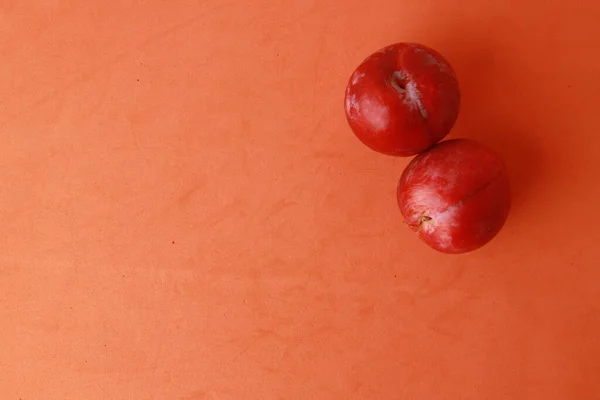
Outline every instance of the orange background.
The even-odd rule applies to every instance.
[[[0,393],[2,400],[173,399],[180,400],[327,399],[600,399],[599,239],[600,105],[600,5],[593,1],[454,0],[236,1],[144,1],[4,0],[0,6]],[[445,54],[457,71],[463,94],[462,112],[450,137],[474,137],[501,152],[510,168],[515,200],[508,223],[496,239],[477,252],[459,256],[440,255],[424,245],[402,224],[395,198],[396,181],[409,159],[381,156],[365,148],[350,132],[343,113],[343,94],[350,72],[371,52],[396,41],[420,41]]]

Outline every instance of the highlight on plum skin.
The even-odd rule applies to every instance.
[[[427,244],[434,249],[444,253],[456,254],[469,252],[480,248],[492,240],[500,231],[504,225],[509,213],[511,201],[508,171],[502,159],[495,151],[476,141],[468,139],[454,139],[439,143],[414,158],[405,169],[399,181],[397,189],[397,201],[405,222]]]

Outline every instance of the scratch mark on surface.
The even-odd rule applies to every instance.
[[[186,191],[177,199],[176,204],[182,206],[187,204],[191,200],[195,193],[196,193],[202,189],[206,184],[206,182],[201,182],[203,183],[198,183],[196,184]]]
[[[154,395],[156,387],[156,382],[158,382],[157,375],[163,355],[165,343],[166,342],[162,341],[158,348],[155,355],[154,360],[152,367],[152,374],[151,372],[152,380],[152,388],[151,392],[154,398]]]
[[[420,297],[426,298],[438,295],[443,292],[453,287],[458,282],[459,282],[463,275],[465,270],[465,266],[460,266],[455,269],[455,271],[449,274],[438,284],[431,288],[420,293]]]
[[[130,120],[129,123],[129,128],[132,136],[133,142],[133,144],[135,148],[143,158],[146,164],[149,165],[151,164],[151,159],[147,154],[140,144],[137,132],[137,130],[134,125]]]
[[[203,390],[200,390],[193,392],[188,396],[180,397],[180,400],[220,400],[219,396],[215,391],[211,390],[207,392]]]
[[[281,200],[277,202],[272,206],[270,208],[265,218],[263,219],[267,220],[284,211],[285,210],[298,204],[298,202],[294,201],[290,201],[285,199],[281,199]]]
[[[313,155],[314,155],[315,158],[332,159],[340,159],[344,157],[344,153],[340,152],[330,151],[315,151]]]
[[[384,231],[379,231],[381,232],[376,232],[352,233],[348,234],[347,237],[357,239],[367,239],[384,237],[388,234]]]
[[[433,319],[428,326],[429,329],[446,335],[447,336],[452,336],[452,334],[446,330],[439,327],[447,321],[451,321],[451,325],[456,325],[459,316],[468,314],[467,306],[475,300],[476,300],[480,297],[476,294],[470,294],[458,300],[453,304],[433,317]]]
[[[320,74],[321,60],[323,56],[325,49],[325,43],[326,39],[324,30],[322,30],[319,35],[319,46],[317,50],[315,58],[314,71],[314,78],[312,96],[312,111],[311,111],[313,123],[313,128],[315,132],[317,129],[316,110],[317,112],[317,91],[316,89],[319,82]],[[314,135],[315,138],[319,135]]]

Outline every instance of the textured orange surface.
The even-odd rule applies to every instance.
[[[5,0],[0,3],[0,392],[1,400],[171,399],[180,400],[329,399],[600,399],[600,256],[599,243],[600,101],[600,5],[592,0],[573,1],[469,0],[226,1],[144,1]],[[403,225],[395,201],[396,182],[409,159],[382,156],[368,150],[351,133],[344,119],[343,94],[350,72],[370,52],[395,41],[419,41],[445,54],[458,73],[465,101],[452,137],[476,138],[499,151],[508,163],[514,190],[514,207],[503,232],[481,251],[456,257],[434,253]]]

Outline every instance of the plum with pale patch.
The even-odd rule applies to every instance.
[[[408,164],[401,177],[397,189],[398,204],[405,221],[418,235],[423,241],[436,250],[446,253],[464,253],[478,249],[494,238],[505,224],[510,208],[510,197],[509,178],[504,162],[498,154],[486,146],[476,141],[467,139],[454,139],[439,143],[416,157]]]
[[[366,58],[356,69],[350,77],[345,94],[345,113],[349,125],[358,139],[370,148],[384,154],[398,156],[411,156],[423,151],[435,144],[447,135],[457,119],[460,105],[460,93],[456,75],[447,61],[436,51],[420,44],[412,43],[398,43],[386,47]]]

